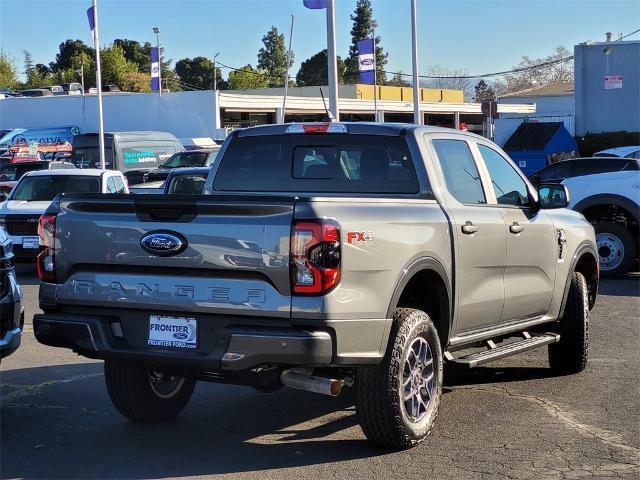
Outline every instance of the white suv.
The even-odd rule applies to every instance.
[[[39,251],[38,222],[40,216],[44,214],[53,199],[60,193],[129,193],[126,181],[122,173],[118,171],[91,169],[71,169],[67,170],[44,170],[28,172],[18,182],[4,202],[0,203],[0,226],[6,230],[14,246],[15,261],[34,261]]]
[[[601,275],[611,277],[624,275],[631,269],[638,258],[640,207],[640,170],[603,173],[569,178],[562,181],[568,188],[570,195],[570,208],[580,212],[594,225],[600,260]]]

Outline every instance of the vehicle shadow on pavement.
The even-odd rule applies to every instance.
[[[451,391],[450,387],[488,384],[517,382],[550,378],[557,376],[549,367],[479,367],[469,370],[465,370],[450,367],[445,369],[444,378],[444,384],[443,388],[445,393]]]
[[[599,284],[598,293],[600,295],[639,297],[640,295],[640,275],[636,274],[629,274],[621,279],[601,279]]]
[[[2,478],[145,478],[180,477],[294,467],[384,455],[389,452],[368,445],[357,424],[352,391],[335,398],[286,389],[266,395],[247,387],[199,383],[194,396],[185,410],[176,420],[162,424],[136,424],[119,415],[111,404],[104,384],[101,362],[3,371],[1,375],[2,389],[0,420]]]

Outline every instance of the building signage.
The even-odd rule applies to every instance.
[[[623,80],[623,75],[605,75],[604,78],[604,86],[605,90],[614,89],[618,89],[622,88]]]

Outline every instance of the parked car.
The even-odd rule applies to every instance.
[[[172,170],[165,181],[163,194],[176,194],[199,195],[203,194],[206,180],[210,171],[210,167],[202,167],[198,168],[188,168]]]
[[[61,193],[129,193],[124,177],[121,172],[92,169],[74,170],[44,170],[28,172],[20,179],[9,195],[5,202],[0,204],[0,226],[5,229],[13,243],[16,261],[34,261],[39,251],[38,226],[38,220],[45,212],[54,198]]]
[[[5,357],[16,351],[20,345],[22,332],[24,324],[24,315],[23,294],[21,289],[18,284],[14,269],[12,243],[5,231],[0,226],[0,359]]]
[[[368,440],[389,448],[406,448],[420,443],[432,428],[442,396],[444,361],[469,368],[547,344],[552,373],[578,373],[586,367],[588,315],[597,297],[598,269],[594,230],[582,215],[567,209],[568,195],[563,184],[540,185],[537,192],[503,151],[485,138],[456,130],[395,124],[333,123],[269,125],[232,132],[211,168],[203,196],[111,197],[65,195],[57,198],[40,221],[42,250],[38,258],[41,314],[34,315],[35,338],[45,345],[69,348],[87,357],[105,360],[105,377],[110,398],[122,415],[141,422],[169,420],[179,414],[190,399],[197,380],[243,383],[268,392],[284,386],[333,395],[354,384],[358,419]],[[468,347],[485,345],[486,350],[469,352]]]
[[[213,149],[179,152],[173,155],[167,160],[157,169],[149,171],[144,174],[144,181],[157,181],[166,179],[168,175],[173,169],[177,169],[191,167],[207,167],[211,165],[219,149],[219,147]]]
[[[60,86],[62,87],[64,92],[69,95],[82,95],[83,93],[82,85],[81,84],[76,82],[71,82],[73,83],[64,83]]]
[[[144,131],[140,132],[114,132],[105,134],[105,158],[106,168],[122,171],[131,185],[143,183],[145,173],[156,168],[175,153],[184,151],[184,148],[174,135],[166,132]],[[100,168],[99,147],[98,133],[86,133],[77,135],[73,139],[72,162],[79,168]]]
[[[148,182],[142,184],[134,185],[129,187],[130,193],[135,194],[203,194],[206,179],[210,170],[210,167],[201,167],[197,168],[182,168],[172,169],[165,180]]]
[[[580,158],[565,160],[552,164],[532,174],[529,178],[534,184],[539,181],[552,182],[561,182],[565,179],[578,176],[591,175],[609,172],[624,171],[636,171],[640,170],[640,160],[630,158],[608,157],[593,157],[589,158]]]
[[[2,95],[6,97],[13,97],[17,95],[16,92],[11,89],[7,88],[0,88],[0,95]],[[0,138],[2,135],[2,130],[0,130]]]
[[[637,168],[629,170],[568,178],[562,182],[569,190],[571,202],[570,208],[579,212],[594,226],[600,261],[600,272],[603,277],[616,277],[626,274],[636,264],[638,257],[640,211],[640,172]]]
[[[45,88],[39,88],[35,89],[28,89],[20,91],[18,96],[27,97],[38,97],[53,96],[53,93],[49,90]]]
[[[72,163],[53,161],[21,161],[0,167],[0,202],[4,201],[10,192],[20,179],[27,173],[33,171],[45,170],[76,169]]]
[[[627,146],[625,147],[618,147],[604,150],[594,153],[594,157],[612,157],[631,158],[640,159],[640,146]]]
[[[45,87],[44,88],[48,90],[54,95],[65,95],[65,92],[62,86],[58,85],[54,85]]]

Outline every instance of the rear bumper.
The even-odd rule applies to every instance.
[[[127,340],[121,325],[116,317],[70,314],[41,314],[33,316],[34,332],[39,342],[50,346],[68,348],[88,358],[125,360],[197,370],[239,372],[265,365],[325,366],[331,363],[334,347],[331,335],[327,331],[278,327],[227,325],[220,329],[213,340],[194,351],[170,349],[131,343]]]

